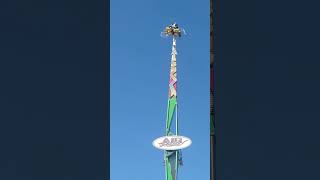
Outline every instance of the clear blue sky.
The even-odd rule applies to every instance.
[[[110,70],[111,80],[110,86],[111,92],[110,152],[111,162],[110,160],[111,180],[164,180],[163,152],[154,148],[151,142],[156,138],[164,135],[168,88],[171,45],[171,39],[160,38],[160,32],[167,25],[175,21],[187,31],[187,36],[177,42],[178,100],[179,108],[180,134],[191,138],[194,142],[191,146],[183,151],[184,166],[179,169],[179,180],[209,180],[209,44],[209,0],[201,1],[138,0],[134,1],[126,0],[111,0],[111,32],[110,36],[111,64]]]

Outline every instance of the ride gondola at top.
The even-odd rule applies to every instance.
[[[171,36],[175,37],[181,37],[182,33],[182,30],[184,33],[184,30],[180,28],[179,27],[177,23],[175,23],[168,25],[163,31],[162,33],[161,31],[161,36],[166,37],[173,35]]]

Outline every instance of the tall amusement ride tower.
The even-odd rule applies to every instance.
[[[165,174],[166,180],[177,180],[178,168],[182,163],[181,149],[183,149],[191,145],[191,139],[183,136],[179,136],[178,126],[179,128],[178,114],[177,91],[177,62],[176,55],[177,57],[176,44],[177,38],[181,38],[183,30],[177,26],[179,24],[173,23],[165,28],[161,35],[167,37],[172,37],[173,40],[172,43],[171,64],[170,69],[169,90],[168,99],[166,121],[165,132],[165,136],[158,138],[152,142],[154,146],[159,149],[164,150],[164,154]]]

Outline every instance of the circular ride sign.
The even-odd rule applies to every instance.
[[[183,136],[165,136],[158,138],[152,142],[153,146],[157,148],[157,149],[166,150],[178,150],[186,148],[190,146],[192,142],[191,139]]]

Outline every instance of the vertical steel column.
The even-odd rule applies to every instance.
[[[213,0],[210,0],[210,167],[211,165],[210,174],[210,178],[211,180],[215,180],[215,169],[216,171],[215,164],[215,122],[214,103],[214,26],[214,4]]]

